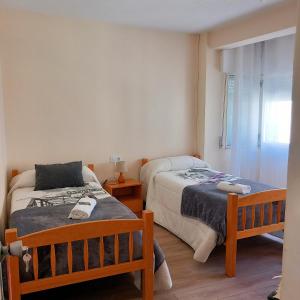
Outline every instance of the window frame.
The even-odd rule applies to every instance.
[[[220,144],[220,148],[229,149],[231,149],[232,145],[232,136],[233,124],[231,124],[231,139],[229,143],[229,139],[228,124],[229,113],[228,109],[229,97],[229,84],[232,79],[234,79],[233,94],[233,99],[230,101],[234,101],[235,94],[236,90],[235,91],[237,77],[235,74],[231,73],[226,73],[225,77],[224,90],[224,100],[223,119],[222,134]],[[233,109],[231,113],[233,115]],[[232,116],[231,116],[232,119],[234,117]]]

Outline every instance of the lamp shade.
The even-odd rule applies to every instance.
[[[123,172],[121,173],[126,172],[128,171],[126,163],[126,161],[120,161],[116,163],[115,171],[118,172]]]

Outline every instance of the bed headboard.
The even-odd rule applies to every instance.
[[[19,170],[17,169],[12,169],[11,174],[12,178],[18,175],[19,174]],[[88,164],[87,167],[92,171],[94,171],[94,164]]]
[[[151,160],[147,158],[142,158],[141,161],[141,166],[143,166]],[[201,159],[201,155],[197,154],[194,154],[191,156]]]

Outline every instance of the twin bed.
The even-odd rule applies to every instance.
[[[21,295],[74,283],[125,273],[133,273],[137,287],[141,283],[140,272],[142,270],[142,287],[143,299],[153,299],[153,289],[170,288],[172,284],[171,279],[164,255],[158,244],[153,239],[153,213],[149,211],[144,211],[141,219],[137,218],[134,213],[105,191],[101,186],[92,170],[94,165],[81,167],[84,186],[75,186],[42,190],[36,190],[36,170],[26,171],[20,174],[14,169],[8,197],[8,202],[10,209],[9,228],[5,233],[6,245],[21,240],[23,245],[29,248],[28,252],[32,258],[29,263],[28,268],[21,258],[10,256],[7,261],[7,276],[10,299],[20,299]],[[96,200],[97,204],[88,219],[77,220],[69,219],[68,215],[78,200],[88,196]]]
[[[231,277],[236,275],[236,262],[237,240],[257,235],[283,230],[284,226],[284,214],[286,194],[286,190],[276,188],[271,186],[225,174],[211,169],[207,163],[196,157],[188,156],[180,156],[151,160],[143,159],[140,175],[147,191],[146,202],[146,208],[154,212],[154,221],[167,229],[191,246],[195,250],[194,259],[200,262],[205,262],[216,245],[226,244],[226,274]],[[247,195],[239,195],[218,190],[216,184],[224,180],[229,182],[246,184],[251,186],[251,193]]]
[[[190,156],[181,156],[153,160],[143,159],[140,176],[146,192],[146,208],[141,219],[137,218],[129,209],[108,194],[101,186],[93,172],[93,164],[82,168],[83,186],[62,188],[47,190],[34,190],[36,174],[34,169],[20,174],[14,169],[8,197],[8,202],[10,209],[10,229],[6,230],[5,235],[7,245],[20,239],[28,248],[32,259],[27,271],[23,261],[17,257],[8,257],[8,282],[10,299],[20,299],[21,295],[74,283],[125,273],[134,272],[137,284],[140,280],[138,271],[142,271],[142,279],[143,299],[153,299],[153,285],[159,289],[172,287],[172,282],[163,252],[153,240],[153,220],[170,231],[183,240],[195,250],[194,259],[205,263],[215,246],[226,243],[226,274],[231,277],[236,273],[237,240],[265,233],[284,230],[284,214],[286,191],[212,170],[208,164],[198,158]],[[67,217],[74,205],[85,196],[96,199],[97,205],[88,220],[72,220]],[[252,192],[248,195],[242,196],[217,190],[216,184],[223,180],[251,185]]]

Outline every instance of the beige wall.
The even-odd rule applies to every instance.
[[[297,20],[297,0],[285,0],[284,2],[271,8],[268,8],[259,12],[229,23],[224,25],[209,32],[208,39],[208,43],[211,48],[235,47],[268,39],[291,33],[295,28]]]
[[[219,148],[219,136],[221,135],[222,123],[222,114],[224,95],[224,85],[225,79],[224,74],[220,69],[220,51],[210,48],[208,44],[208,34],[200,34],[199,47],[199,75],[198,98],[197,141],[198,152],[202,154],[204,159],[215,168],[220,170],[224,170],[224,156],[225,150]]]
[[[205,132],[205,110],[206,100],[207,68],[207,34],[200,34],[198,41],[198,66],[199,70],[198,77],[197,103],[197,152],[201,154],[204,159],[204,150],[205,144],[204,146]]]
[[[7,173],[6,156],[6,148],[5,133],[4,114],[4,110],[3,95],[2,90],[1,69],[0,71],[0,240],[3,240],[3,231],[6,219],[6,205],[5,207],[6,199],[6,190],[7,182],[6,177]]]
[[[6,118],[8,155],[8,167],[30,168],[36,163],[47,163],[80,160],[97,163],[97,172],[101,179],[111,175],[111,166],[107,163],[111,154],[116,153],[129,162],[130,175],[137,176],[137,159],[145,156],[149,158],[195,152],[196,146],[195,136],[196,120],[196,72],[197,40],[196,36],[185,34],[138,29],[101,23],[47,16],[31,13],[4,10],[0,12],[0,56],[2,60]]]
[[[299,295],[300,262],[300,236],[299,232],[300,224],[300,201],[299,197],[300,169],[300,160],[299,156],[300,150],[300,121],[299,117],[300,113],[300,44],[300,3],[299,1],[298,12],[298,22],[296,40],[295,60],[294,67],[293,102],[291,139],[289,159],[288,182],[288,189],[287,206],[285,228],[284,254],[283,257],[283,281],[282,300],[299,300]]]

